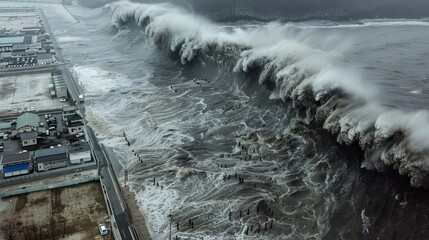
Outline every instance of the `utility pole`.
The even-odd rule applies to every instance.
[[[128,172],[125,168],[124,177],[124,183],[125,181],[124,185],[127,186],[128,174]]]
[[[170,218],[169,229],[169,240],[173,239],[172,238],[171,232],[172,224],[172,219],[173,215],[171,213],[167,216]]]

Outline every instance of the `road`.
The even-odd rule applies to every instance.
[[[107,158],[92,129],[87,124],[85,117],[84,118],[84,122],[86,130],[87,139],[90,144],[94,154],[94,156],[98,162],[98,170],[101,182],[105,188],[115,221],[122,240],[129,240],[136,239],[133,234],[130,223],[129,223],[127,214],[125,212],[125,207],[122,200],[117,180],[110,166],[109,166]],[[79,100],[79,88],[71,75],[65,60],[60,51],[56,40],[50,28],[49,23],[41,8],[39,9],[47,31],[51,38],[52,43],[55,50],[57,59],[61,62],[60,66],[67,86],[69,90],[70,96],[75,102],[80,112],[85,116],[85,112],[84,105]]]

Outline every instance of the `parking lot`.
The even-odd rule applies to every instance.
[[[29,75],[24,75],[0,77],[0,99],[2,100],[0,103],[0,115],[4,115],[10,113],[18,113],[30,110],[40,111],[54,109],[61,109],[63,105],[70,105],[66,102],[60,102],[58,98],[54,98],[50,96],[48,85],[52,82],[50,71],[45,73],[37,73]]]
[[[7,27],[12,29],[15,30],[19,30],[23,28],[24,27],[34,26],[35,25],[37,16],[35,12],[21,12],[23,13],[15,12],[11,13],[3,12],[4,13],[0,13],[0,22],[5,23],[7,23]]]

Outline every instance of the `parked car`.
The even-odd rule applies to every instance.
[[[84,133],[77,133],[76,136],[78,138],[84,136]]]
[[[8,139],[8,134],[4,134],[3,139],[6,140]]]
[[[108,234],[108,231],[105,225],[103,224],[99,224],[98,227],[99,230],[101,235],[104,236]]]
[[[43,121],[42,123],[41,121],[39,124],[40,127],[43,127],[44,125]]]
[[[60,98],[60,100],[58,101],[62,102],[66,102],[67,100],[67,98]]]
[[[56,126],[51,126],[47,129],[52,130],[56,129]]]
[[[50,135],[50,131],[48,130],[46,130],[45,133],[48,137]]]

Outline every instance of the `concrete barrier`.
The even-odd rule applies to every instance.
[[[97,168],[97,166],[94,161],[86,164],[79,165],[75,165],[69,166],[65,168],[57,169],[49,171],[39,173],[35,173],[26,175],[3,179],[0,180],[0,187],[6,187],[21,184],[27,183],[31,182],[50,178],[55,177],[62,176],[66,174],[76,173],[88,170],[92,170]]]
[[[61,188],[74,185],[90,182],[99,180],[99,176],[90,176],[92,177],[87,177],[79,179],[74,180],[70,180],[56,183],[37,186],[24,188],[11,191],[1,192],[0,194],[0,198],[3,198],[18,195],[34,192],[46,190],[50,189]]]

